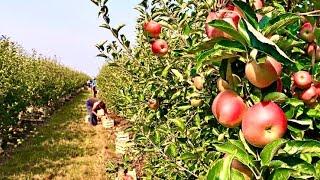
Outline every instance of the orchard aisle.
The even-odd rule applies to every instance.
[[[34,138],[30,139],[20,147],[16,149],[11,158],[0,165],[0,179],[87,179],[108,179],[105,172],[106,163],[113,155],[112,151],[107,152],[106,148],[113,149],[113,134],[104,129],[101,125],[95,127],[91,127],[85,123],[84,118],[86,114],[86,110],[84,104],[85,100],[91,95],[87,92],[83,92],[55,113],[45,126],[39,128],[39,133]]]

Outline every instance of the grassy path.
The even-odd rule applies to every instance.
[[[48,122],[47,124],[39,128],[39,134],[25,142],[21,147],[17,148],[10,159],[0,166],[0,179],[87,179],[109,179],[105,173],[105,168],[106,158],[111,158],[106,156],[106,147],[113,149],[112,146],[112,134],[104,129],[100,126],[92,127],[83,120],[86,114],[84,103],[86,99],[91,95],[87,92],[83,92],[55,113]]]

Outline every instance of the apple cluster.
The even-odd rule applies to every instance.
[[[168,50],[168,45],[166,41],[161,39],[158,39],[161,33],[162,25],[152,20],[150,21],[145,23],[144,26],[144,30],[148,36],[152,37],[153,38],[151,42],[151,49],[154,54],[158,56],[163,56],[167,54]]]
[[[305,104],[310,105],[315,105],[317,102],[318,97],[320,97],[320,83],[314,81],[311,74],[309,72],[305,71],[299,71],[295,73],[294,73],[291,79],[292,79],[293,83],[292,84],[292,94],[305,102]]]
[[[309,43],[306,50],[309,57],[313,58],[313,56],[315,60],[318,61],[320,60],[320,47],[313,41],[315,41],[314,26],[309,22],[304,22],[304,23],[301,27],[299,34],[301,38],[302,39]]]
[[[232,89],[232,84],[237,84],[241,79],[232,73],[231,84],[226,80],[219,78],[217,82],[217,86],[220,92],[215,98],[212,104],[212,112],[220,124],[226,127],[231,128],[241,126],[245,139],[253,146],[261,148],[273,141],[282,137],[285,133],[287,129],[287,119],[282,109],[275,103],[271,101],[261,102],[249,107],[245,101],[234,91]],[[260,89],[267,88],[276,82],[277,86],[276,91],[282,92],[282,82],[281,78],[282,68],[282,64],[272,57],[270,56],[266,56],[263,62],[257,62],[254,55],[245,65],[245,76],[250,83]],[[217,19],[226,21],[237,30],[239,21],[243,14],[238,8],[231,4],[229,4],[224,8],[217,11],[210,12],[207,18],[205,29],[207,36],[211,39],[223,37],[224,38],[231,38],[228,34],[218,29],[208,25],[209,22]],[[260,0],[257,0],[253,2],[254,9],[262,9],[264,2]],[[195,86],[200,81],[194,81]]]
[[[229,35],[221,30],[214,27],[209,26],[208,23],[214,20],[223,20],[228,23],[236,29],[237,29],[240,18],[244,16],[243,15],[242,11],[233,5],[229,3],[226,7],[217,11],[213,11],[208,14],[206,21],[205,30],[208,38],[212,39],[215,38],[222,37],[227,38],[231,38]],[[253,7],[257,10],[262,8],[264,4],[264,0],[254,0],[253,3]],[[262,19],[262,15],[261,15],[257,13],[256,15],[259,21]],[[246,0],[242,1],[246,2]]]
[[[226,21],[236,29],[237,29],[240,18],[241,11],[237,10],[239,9],[233,5],[229,4],[224,8],[218,11],[214,12],[210,12],[206,20],[205,30],[208,37],[211,38],[219,38],[217,37],[231,38],[228,34],[219,29],[210,26],[207,24],[213,20],[217,20],[217,19]]]

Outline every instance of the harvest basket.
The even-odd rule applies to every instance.
[[[110,128],[114,127],[114,120],[109,118],[108,116],[103,116],[101,119],[103,127],[106,128]]]
[[[102,109],[101,109],[97,111],[97,116],[98,118],[102,118],[105,114],[104,110]]]
[[[129,133],[119,132],[117,134],[116,132],[116,137],[115,141],[116,151],[117,154],[125,154],[126,150],[127,150],[128,144],[127,144],[129,140]]]

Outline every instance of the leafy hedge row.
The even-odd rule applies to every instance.
[[[132,127],[128,130],[134,133],[135,146],[133,151],[128,153],[123,159],[130,163],[138,157],[143,157],[144,161],[143,178],[152,179],[245,179],[243,174],[231,167],[231,160],[236,159],[248,167],[253,179],[320,179],[320,103],[309,106],[292,93],[291,75],[300,70],[312,72],[315,80],[319,82],[320,62],[314,63],[304,50],[309,43],[300,38],[298,32],[305,19],[319,25],[318,20],[312,15],[302,18],[298,14],[320,8],[320,4],[314,0],[300,2],[280,0],[266,1],[265,7],[260,10],[253,10],[253,5],[235,0],[229,2],[236,5],[244,13],[237,30],[224,21],[212,21],[210,25],[228,34],[232,38],[207,39],[204,31],[206,18],[211,11],[216,11],[227,4],[218,7],[219,3],[229,1],[195,0],[186,1],[180,0],[143,0],[136,8],[141,14],[137,22],[137,43],[133,48],[120,31],[123,26],[110,27],[110,19],[106,0],[92,0],[99,8],[99,14],[106,22],[100,26],[112,32],[117,41],[97,45],[102,57],[110,61],[103,68],[98,78],[98,84],[109,104],[132,122]],[[253,147],[245,139],[240,127],[227,128],[218,123],[211,110],[212,102],[218,93],[217,78],[228,79],[227,74],[240,78],[233,90],[250,106],[269,98],[277,103],[285,113],[288,119],[288,128],[284,137],[273,142],[262,148]],[[284,65],[281,77],[283,88],[279,94],[273,86],[263,89],[255,87],[244,75],[245,64],[252,60],[251,52],[258,51],[254,60],[262,60],[268,55],[274,57]],[[171,50],[166,56],[158,57],[153,54],[150,47],[151,38],[146,36],[143,31],[143,23],[151,19],[160,23],[163,29],[159,38],[167,41]],[[195,76],[202,76],[205,82],[203,90],[197,90],[192,81]],[[152,99],[159,103],[159,109],[149,107],[147,102]],[[204,102],[198,106],[191,103],[193,98]],[[316,33],[316,42],[319,46],[320,34]],[[263,16],[262,20],[258,22],[256,14]],[[226,153],[232,156],[224,157]],[[320,32],[318,27],[315,31]]]
[[[107,102],[108,102],[109,107],[108,108],[118,113],[121,113],[123,108],[126,108],[126,106],[122,106],[122,104],[128,101],[130,102],[130,100],[126,99],[124,95],[125,91],[124,90],[124,86],[125,84],[129,84],[132,80],[131,76],[127,74],[124,68],[119,66],[115,64],[114,65],[108,64],[109,65],[104,65],[101,69],[97,78],[99,83],[99,94],[101,98]],[[116,72],[118,73],[113,73]]]
[[[18,121],[18,116],[20,112],[26,110],[27,107],[32,106],[41,107],[50,104],[55,104],[62,97],[75,91],[85,84],[89,77],[82,73],[63,66],[47,58],[35,55],[27,55],[20,46],[6,38],[2,38],[0,41],[0,115],[0,139],[5,139],[9,127],[15,126]]]

